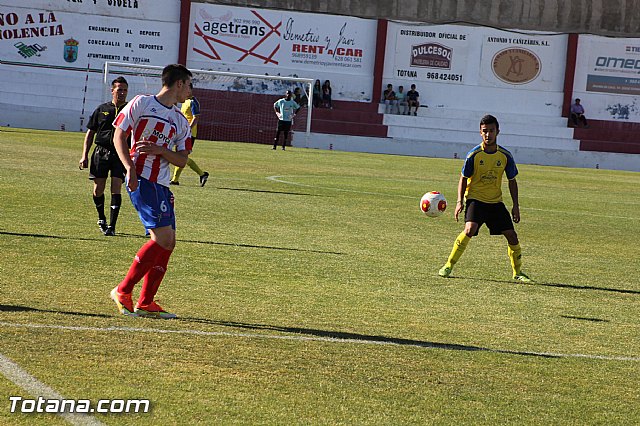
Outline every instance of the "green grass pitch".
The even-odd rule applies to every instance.
[[[640,173],[520,165],[519,181],[522,222],[516,225],[523,249],[524,269],[537,283],[524,285],[512,283],[505,238],[489,236],[486,227],[473,239],[449,280],[437,275],[462,227],[452,217],[461,160],[363,154],[293,148],[283,152],[264,145],[199,141],[191,158],[212,175],[203,189],[191,169],[183,171],[180,187],[174,187],[179,240],[158,295],[161,305],[181,317],[173,322],[119,316],[108,293],[124,276],[136,252],[144,242],[144,231],[126,195],[114,239],[99,234],[87,171],[77,170],[84,134],[0,128],[0,354],[68,399],[150,399],[151,413],[94,416],[105,424],[383,424],[640,424],[640,259],[639,248]],[[9,395],[33,396],[0,373],[0,425],[65,424],[64,418],[51,414],[10,414]],[[418,211],[420,196],[431,189],[443,192],[450,204],[444,217],[431,220]],[[511,207],[505,182],[506,205]]]

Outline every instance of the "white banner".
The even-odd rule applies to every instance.
[[[293,76],[325,80],[331,79],[335,98],[358,100],[370,100],[375,52],[377,21],[349,17],[255,9],[198,3],[192,3],[188,59],[188,67],[258,74]]]
[[[488,27],[457,25],[418,25],[411,23],[389,22],[388,27],[382,89],[391,83],[395,89],[402,85],[406,89],[413,83],[419,92],[421,105],[439,108],[481,111],[506,112],[518,111],[519,113],[549,116],[559,116],[562,106],[567,35],[541,35],[530,33],[503,31]]]
[[[0,6],[14,7],[18,6],[24,8],[41,9],[45,11],[79,13],[93,15],[99,15],[132,19],[136,19],[141,21],[150,20],[154,21],[179,22],[180,16],[180,0],[28,0],[14,1],[0,0]]]
[[[0,6],[0,57],[3,63],[11,65],[27,65],[36,67],[81,68],[86,69],[89,64],[92,69],[101,69],[105,61],[115,61],[157,65],[163,65],[177,61],[178,52],[179,24],[146,20],[128,19],[45,10]]]
[[[574,98],[581,98],[581,103],[585,109],[585,114],[588,118],[619,121],[640,122],[640,40],[632,38],[618,38],[614,39],[600,36],[584,35],[579,37],[578,52],[574,82]]]

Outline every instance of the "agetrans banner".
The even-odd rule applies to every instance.
[[[373,20],[339,16],[266,10],[197,3],[193,3],[191,11],[191,33],[189,37],[188,67],[248,73],[303,77],[331,81],[334,89],[334,98],[358,100],[369,100],[371,95],[377,22]]]

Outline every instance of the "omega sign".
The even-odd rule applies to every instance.
[[[508,48],[500,51],[495,54],[492,60],[492,69],[497,78],[506,83],[513,84],[526,84],[536,79],[540,73],[541,69],[541,62],[537,55],[528,49],[520,48]]]
[[[453,49],[437,43],[426,43],[424,44],[416,45],[412,46],[411,53],[411,66],[432,68],[445,69],[451,69],[451,61]]]

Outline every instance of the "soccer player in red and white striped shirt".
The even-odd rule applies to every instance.
[[[153,300],[165,274],[169,259],[176,242],[175,232],[174,197],[170,190],[170,164],[180,167],[186,167],[189,152],[192,148],[190,127],[188,121],[175,105],[192,96],[192,74],[184,65],[175,64],[164,67],[162,74],[162,88],[157,95],[138,95],[119,113],[114,122],[114,144],[126,171],[126,182],[127,190],[143,224],[152,238],[140,248],[124,280],[111,292],[111,296],[121,313],[131,316],[140,316],[167,319],[176,318],[175,314],[167,312]],[[139,300],[134,308],[131,295],[135,284],[144,278]],[[132,145],[130,151],[127,142],[127,137],[130,133]]]

